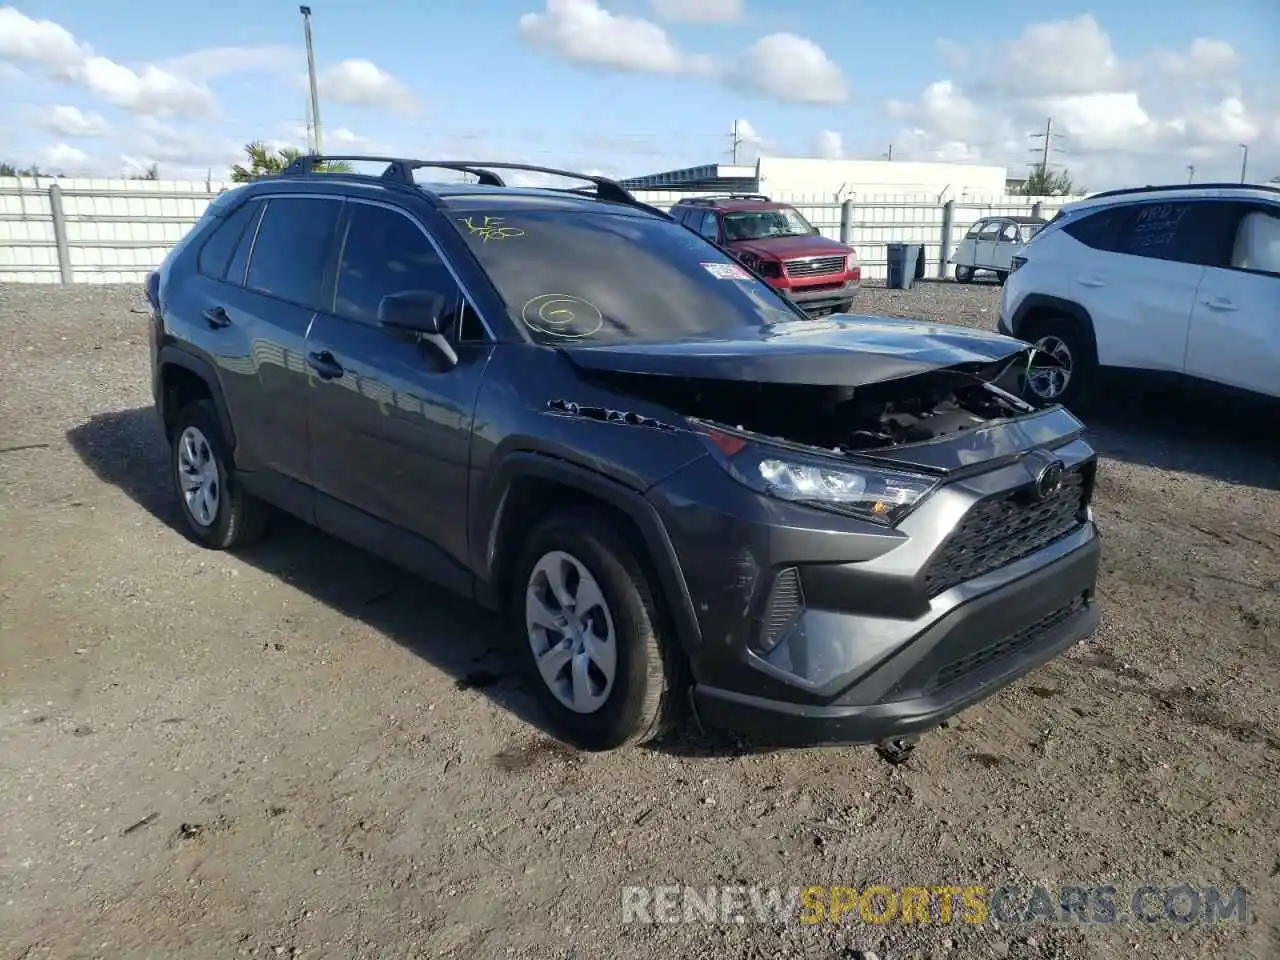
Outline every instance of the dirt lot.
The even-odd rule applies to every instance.
[[[580,758],[549,741],[486,618],[354,549],[288,522],[267,543],[238,557],[200,551],[175,531],[161,438],[150,408],[144,314],[134,288],[0,288],[0,958],[91,957],[717,957],[1090,957],[1272,957],[1280,956],[1280,659],[1280,459],[1274,423],[1199,416],[1159,398],[1116,400],[1128,419],[1098,419],[1092,437],[1105,456],[1096,511],[1106,536],[1101,634],[925,740],[908,766],[891,768],[868,749],[754,752],[684,731],[659,748]],[[1122,894],[1142,884],[1248,887],[1250,923],[1065,926],[756,923],[623,926],[621,884],[952,885],[1115,884]],[[866,310],[992,326],[999,289],[931,284],[910,292],[867,291]]]

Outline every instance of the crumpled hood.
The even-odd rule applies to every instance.
[[[771,383],[855,386],[898,379],[951,367],[981,367],[1013,357],[1029,348],[1026,343],[1003,335],[958,326],[931,324],[881,317],[838,315],[818,320],[801,320],[741,331],[728,339],[567,346],[560,348],[571,362],[583,369],[696,378],[748,380]]]

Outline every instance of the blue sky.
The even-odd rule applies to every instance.
[[[1122,0],[1101,7],[993,0],[863,4],[845,0],[319,0],[311,5],[327,147],[514,158],[628,175],[727,158],[733,121],[747,134],[741,154],[880,156],[893,144],[895,158],[999,162],[1017,168],[1030,160],[1031,132],[1056,114],[1061,161],[1102,187],[1107,180],[1178,173],[1193,162],[1207,175],[1238,176],[1240,141],[1250,142],[1251,164],[1269,164],[1266,176],[1280,175],[1280,9],[1274,0],[1206,4],[1177,0],[1159,5]],[[44,0],[0,10],[0,160],[79,172],[110,172],[155,161],[167,177],[226,166],[248,139],[303,143],[306,108],[301,18],[295,5],[232,0],[199,6],[152,0]]]

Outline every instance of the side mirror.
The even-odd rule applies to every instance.
[[[443,315],[445,311],[445,298],[439,294],[421,291],[407,291],[383,297],[379,304],[378,321],[381,327],[393,330],[438,335],[443,332]]]
[[[430,343],[452,368],[459,362],[457,356],[445,335],[447,329],[448,303],[446,297],[438,293],[423,291],[406,291],[383,297],[379,304],[378,315],[379,326],[390,331],[417,335],[420,340]]]

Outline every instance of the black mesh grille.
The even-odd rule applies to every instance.
[[[1064,623],[1080,611],[1086,604],[1082,595],[1029,625],[981,649],[940,667],[926,682],[923,689],[924,694],[932,694],[968,676],[1010,656],[1033,644],[1045,634]]]
[[[1048,545],[1082,525],[1087,492],[1086,476],[1078,468],[1065,473],[1059,492],[1043,500],[1031,502],[1022,489],[982,500],[972,508],[930,564],[926,573],[926,589],[930,599],[954,586],[995,570]]]
[[[759,635],[759,648],[766,653],[775,646],[803,604],[803,596],[799,574],[795,567],[782,570],[773,582],[762,618]]]

